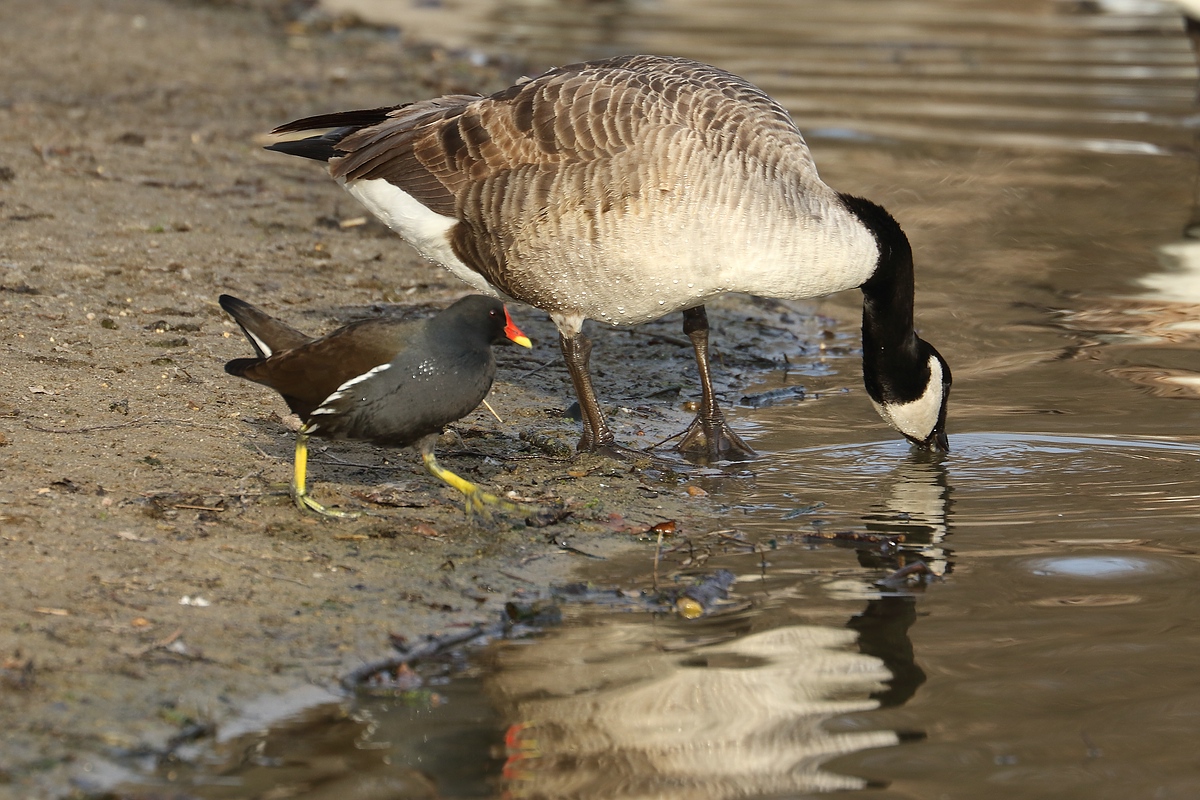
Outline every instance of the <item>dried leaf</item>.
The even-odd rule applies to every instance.
[[[611,513],[608,518],[607,525],[609,529],[616,533],[623,533],[631,535],[640,535],[645,533],[650,529],[648,525],[628,522],[621,514]]]
[[[425,523],[417,523],[413,526],[412,531],[417,534],[427,538],[434,539],[440,538],[440,533],[433,527]]]
[[[423,508],[428,507],[429,503],[427,499],[410,491],[407,485],[393,487],[381,487],[380,489],[368,492],[352,492],[352,496],[373,504],[391,507],[416,508]]]

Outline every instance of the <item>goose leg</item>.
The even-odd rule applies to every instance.
[[[754,457],[757,453],[729,428],[718,405],[712,385],[709,361],[709,327],[705,307],[701,305],[683,311],[684,322],[683,330],[693,344],[702,390],[701,407],[696,417],[683,434],[676,449],[681,451],[705,449],[710,460],[718,460],[723,457],[742,459]],[[698,445],[702,439],[704,444]]]
[[[358,517],[358,513],[350,512],[345,512],[327,508],[308,495],[306,487],[307,457],[307,441],[309,437],[303,430],[297,434],[294,456],[294,470],[291,493],[294,502],[301,511],[309,510],[321,515],[331,517],[352,519]]]
[[[579,452],[603,450],[612,450],[615,446],[615,438],[605,419],[596,397],[590,373],[589,361],[592,345],[587,336],[580,331],[571,337],[560,332],[560,346],[579,402],[583,420],[583,434],[577,446]]]

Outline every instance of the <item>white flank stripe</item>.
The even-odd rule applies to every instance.
[[[329,404],[346,396],[349,390],[354,386],[373,377],[391,368],[391,363],[386,363],[377,366],[358,376],[346,381],[325,399],[319,407],[312,412],[310,416],[337,413],[335,409],[329,407]]]

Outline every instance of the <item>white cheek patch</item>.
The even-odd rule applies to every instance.
[[[458,223],[458,219],[434,212],[403,190],[384,179],[360,179],[343,183],[344,188],[375,216],[402,237],[425,257],[443,266],[477,290],[495,297],[495,291],[480,274],[471,269],[456,256],[450,241],[450,232]]]
[[[930,379],[924,393],[916,400],[906,403],[895,403],[881,404],[872,400],[878,414],[894,429],[907,436],[922,442],[928,439],[939,421],[944,397],[943,388],[943,373],[941,363],[932,356],[929,361]]]

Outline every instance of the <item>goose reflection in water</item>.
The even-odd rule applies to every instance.
[[[862,788],[866,781],[825,771],[820,764],[840,754],[899,743],[894,731],[828,732],[824,724],[833,716],[875,709],[892,676],[880,659],[856,651],[854,631],[813,625],[793,625],[754,633],[718,643],[697,644],[694,637],[711,633],[689,627],[685,632],[645,622],[621,622],[609,618],[604,625],[567,626],[531,643],[505,643],[491,651],[493,673],[487,685],[504,718],[522,721],[509,729],[505,796],[528,798],[721,798]]]
[[[917,558],[941,575],[953,566],[945,541],[951,527],[951,487],[943,457],[924,455],[892,469],[882,498],[865,520],[869,530],[906,536],[902,552],[877,562],[860,551],[859,560],[869,571],[851,580],[842,568],[824,578],[813,574],[812,564],[781,561],[762,573],[751,569],[739,577],[738,594],[754,602],[753,611],[716,616],[692,623],[597,614],[594,621],[583,615],[533,641],[499,643],[488,651],[485,682],[493,704],[503,718],[515,722],[507,738],[509,760],[504,771],[507,796],[525,798],[735,798],[865,788],[866,781],[821,767],[839,755],[898,744],[901,738],[891,730],[830,731],[832,718],[905,704],[926,680],[909,639],[919,595],[880,589],[871,580]],[[864,600],[864,607],[841,627],[793,623],[801,612],[795,587],[815,581],[832,598]],[[829,461],[844,465],[847,460],[827,453]]]
[[[905,558],[920,558],[934,575],[943,576],[952,571],[951,551],[944,545],[950,529],[948,524],[951,488],[946,468],[940,456],[915,452],[912,459],[897,465],[894,480],[884,500],[869,514],[863,517],[868,531],[903,536]],[[878,568],[888,566],[867,551],[860,551],[860,565]]]
[[[1162,353],[1156,353],[1155,364],[1131,363],[1106,370],[1109,374],[1147,388],[1156,396],[1187,399],[1200,398],[1200,371],[1196,370],[1194,354],[1200,334],[1200,175],[1194,180],[1190,212],[1179,240],[1161,243],[1157,249],[1160,270],[1138,277],[1137,282],[1144,290],[1139,297],[1108,298],[1085,309],[1062,311],[1056,325],[1075,333],[1081,333],[1086,337],[1081,344],[1067,350],[1068,357],[1076,357],[1077,352],[1102,346],[1153,347],[1176,351],[1164,359]],[[1200,0],[1175,0],[1199,67],[1200,63]],[[1200,116],[1193,114],[1188,123],[1194,130],[1193,147],[1200,152]],[[1197,82],[1196,109],[1200,111],[1200,86]]]
[[[903,536],[903,544],[899,553],[885,557],[872,550],[857,550],[859,565],[874,570],[889,570],[920,560],[933,576],[942,577],[953,571],[952,550],[945,545],[950,532],[952,490],[943,455],[923,453],[898,465],[893,472],[893,480],[885,496],[864,519],[868,531]],[[846,626],[859,634],[858,647],[862,653],[880,658],[892,676],[885,689],[870,695],[884,707],[899,706],[908,701],[926,680],[925,672],[917,665],[908,630],[916,619],[917,596],[906,592],[879,592],[877,587],[854,582],[857,595],[868,598],[864,611],[850,619]],[[843,583],[841,594],[847,592]]]

